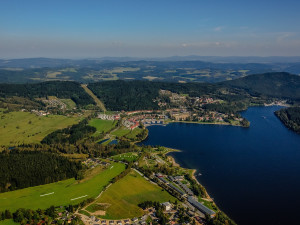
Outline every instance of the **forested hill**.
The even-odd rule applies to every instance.
[[[55,96],[61,98],[72,99],[78,106],[82,106],[90,104],[94,104],[93,100],[84,90],[79,83],[75,82],[66,81],[53,81],[49,82],[45,82],[32,84],[0,84],[0,97],[6,97],[17,96],[31,98],[29,99],[36,98],[40,98],[50,96]]]
[[[250,75],[245,77],[230,81],[220,83],[221,85],[225,85],[231,87],[240,88],[244,89],[250,93],[253,94],[263,95],[271,97],[282,98],[300,101],[300,76],[283,72],[281,73],[270,73]]]
[[[177,93],[184,94],[188,94],[191,96],[200,96],[214,93],[218,88],[216,85],[207,83],[179,83],[161,82],[139,81],[125,81],[119,80],[117,81],[112,81],[93,83],[89,84],[88,86],[100,100],[102,100],[106,107],[110,110],[125,110],[129,111],[133,110],[150,109],[158,109],[158,105],[155,100],[159,95],[159,89],[168,90]]]
[[[275,113],[278,117],[285,125],[285,126],[294,131],[300,134],[300,107],[289,107],[291,108],[287,108],[281,109],[275,112]]]
[[[15,150],[8,152],[1,152],[0,155],[0,193],[3,192],[15,190],[33,186],[41,185],[51,183],[70,178],[76,177],[82,168],[81,163],[77,162],[71,161],[64,157],[59,155],[47,152],[41,151],[22,151]]]

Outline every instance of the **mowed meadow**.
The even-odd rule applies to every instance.
[[[138,204],[147,201],[157,201],[161,202],[171,201],[175,201],[175,198],[169,194],[169,193],[158,186],[148,181],[143,177],[135,171],[132,171],[122,179],[113,184],[101,195],[96,204],[107,204],[110,206],[106,209],[106,215],[101,217],[107,219],[123,219],[137,217],[141,216],[144,214],[142,209],[138,207]],[[91,207],[86,209],[88,210],[94,208]]]
[[[0,145],[14,145],[32,143],[36,143],[40,142],[43,138],[55,130],[65,128],[71,125],[78,123],[82,118],[76,117],[69,117],[58,115],[37,116],[36,114],[27,112],[14,112],[4,113],[3,110],[0,110]]]
[[[39,186],[32,187],[14,191],[2,193],[0,195],[0,211],[3,211],[7,209],[13,212],[19,208],[36,209],[40,208],[45,209],[51,206],[58,206],[72,204],[76,204],[88,198],[96,197],[111,180],[113,178],[125,170],[125,165],[120,163],[112,163],[108,168],[96,174],[88,179],[84,179],[83,181],[78,181],[73,178],[58,182]]]

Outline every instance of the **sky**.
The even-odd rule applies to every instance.
[[[64,58],[93,58],[109,56],[114,57],[159,57],[197,55],[204,56],[300,56],[300,0],[294,0],[141,0],[0,0],[0,58],[20,58],[41,57]]]

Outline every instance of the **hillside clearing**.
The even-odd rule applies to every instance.
[[[32,113],[26,112],[16,112],[4,113],[0,109],[0,116],[1,120],[0,125],[0,145],[16,145],[24,143],[36,143],[40,142],[43,138],[55,130],[65,128],[71,125],[79,122],[82,118],[69,117],[58,115],[38,116]]]

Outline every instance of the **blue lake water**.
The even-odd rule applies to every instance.
[[[270,107],[252,107],[241,114],[251,122],[250,128],[235,127],[231,126],[173,123],[166,126],[149,126],[149,137],[141,144],[150,145],[159,145],[183,150],[181,152],[170,154],[184,167],[197,169],[202,175],[197,178],[206,188],[210,195],[221,209],[239,224],[243,225],[254,224],[258,225],[295,224],[300,224],[298,217],[300,213],[300,136],[286,128],[273,113],[281,107],[274,106]]]

